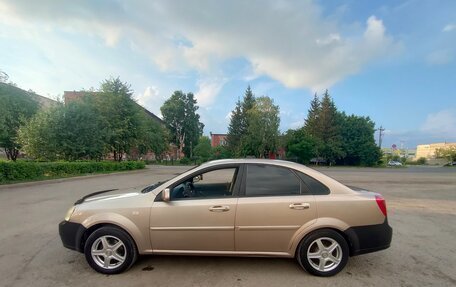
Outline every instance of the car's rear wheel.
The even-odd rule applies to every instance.
[[[123,230],[119,228],[111,226],[105,226],[94,231],[86,240],[84,250],[86,259],[90,266],[97,271],[104,274],[116,274],[124,271],[131,267],[137,258],[137,251],[136,246],[132,238]]]
[[[340,272],[344,268],[348,261],[349,254],[349,250],[347,242],[340,234],[333,230],[329,229],[321,229],[323,230],[318,230],[310,234],[303,239],[298,248],[297,257],[298,261],[303,268],[313,275],[322,276],[332,276]]]

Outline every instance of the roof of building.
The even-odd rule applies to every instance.
[[[38,102],[40,106],[45,108],[49,107],[58,103],[57,101],[43,96],[39,95],[34,92],[30,90],[28,91],[7,83],[0,83],[0,85],[4,85],[10,87],[8,88],[16,89],[22,93],[28,95],[34,99]]]
[[[217,133],[212,133],[211,131],[210,135],[213,136],[227,136],[227,134]]]
[[[67,100],[71,101],[86,95],[94,95],[99,93],[101,92],[85,91],[64,91],[64,100],[66,104]],[[164,124],[163,120],[159,117],[141,105],[139,103],[135,102],[144,112],[158,123],[160,124]]]

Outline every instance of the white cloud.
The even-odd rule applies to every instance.
[[[160,117],[162,117],[161,110],[160,112],[160,107],[162,106],[166,99],[164,97],[160,96],[159,92],[157,88],[153,86],[150,86],[146,88],[144,92],[136,95],[135,97],[138,103],[156,115]]]
[[[203,79],[198,81],[197,86],[198,86],[198,90],[195,94],[198,104],[202,107],[208,107],[215,101],[216,97],[222,88],[225,83],[226,83],[227,79],[223,78],[209,78],[207,79]]]
[[[321,46],[325,46],[328,45],[335,43],[337,43],[341,41],[341,38],[339,34],[331,34],[326,37],[321,39],[316,39],[316,43]]]
[[[442,31],[445,32],[450,32],[454,30],[456,30],[456,24],[449,24],[445,26]]]
[[[398,46],[387,33],[382,21],[374,16],[368,18],[363,31],[353,31],[347,36],[341,28],[346,24],[323,16],[318,5],[310,1],[229,1],[225,2],[203,1],[134,1],[126,3],[118,2],[74,1],[68,2],[11,0],[3,2],[0,7],[4,24],[21,29],[18,23],[27,23],[27,30],[41,35],[44,26],[56,33],[64,31],[75,35],[101,38],[107,47],[117,47],[125,39],[139,53],[147,57],[162,71],[184,73],[195,69],[203,80],[209,78],[226,60],[240,58],[247,60],[251,64],[253,75],[266,75],[279,81],[287,87],[302,87],[319,90],[329,87],[349,75],[359,72],[367,63],[380,57],[387,56],[395,51]],[[198,83],[199,89],[200,105],[209,105],[223,85],[220,81],[202,80]],[[66,59],[55,59],[55,65],[67,66]],[[84,62],[97,61],[96,56],[80,55],[85,57]],[[79,67],[71,67],[83,73],[84,69]],[[78,45],[85,46],[82,40]]]
[[[456,139],[456,108],[450,108],[434,113],[428,115],[425,121],[421,127],[421,130],[434,136],[440,137],[444,139]]]
[[[296,129],[300,128],[304,126],[304,121],[302,118],[301,120],[297,120],[293,122],[290,123],[289,128],[292,129]]]
[[[232,115],[233,115],[233,113],[231,110],[230,113],[229,111],[225,117],[225,121],[229,123],[230,123]]]
[[[440,49],[442,50],[437,50],[432,52],[427,56],[426,60],[428,64],[433,65],[444,65],[449,63],[453,61],[454,57],[452,51],[445,49]]]

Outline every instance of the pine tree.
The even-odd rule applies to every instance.
[[[240,156],[253,155],[254,150],[247,148],[245,143],[247,142],[245,138],[249,127],[249,111],[253,109],[256,100],[254,95],[249,85],[245,92],[245,94],[242,102],[238,101],[235,108],[232,112],[231,120],[228,131],[228,147],[231,152],[236,156]]]
[[[309,108],[307,117],[305,121],[305,125],[304,128],[305,132],[312,136],[316,137],[320,135],[319,123],[318,119],[321,109],[321,103],[316,93],[315,93],[313,98],[310,104],[310,108]]]
[[[242,105],[242,109],[243,113],[245,113],[249,110],[253,108],[255,103],[255,97],[251,89],[250,84],[246,89]]]
[[[249,127],[248,112],[254,107],[255,103],[255,97],[252,92],[252,91],[249,85],[247,89],[245,92],[244,98],[242,103],[241,106],[241,131],[244,135],[246,131],[247,131]]]
[[[330,164],[334,162],[338,159],[344,156],[344,152],[342,148],[342,142],[341,129],[340,122],[341,116],[327,90],[326,90],[322,98],[321,103],[321,107],[320,112],[318,118],[320,135],[316,135],[322,141],[323,145],[321,152],[321,156]]]
[[[228,129],[227,140],[228,148],[233,155],[238,155],[239,151],[240,144],[241,138],[243,134],[242,124],[242,108],[240,100],[238,100],[235,109],[232,111],[231,116],[230,123]]]

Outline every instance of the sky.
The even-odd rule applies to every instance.
[[[313,94],[321,95],[327,88],[339,110],[351,114],[370,117],[378,127],[385,127],[382,147],[396,146],[413,149],[418,144],[441,142],[456,142],[456,1],[413,0],[359,1],[288,1],[284,0],[266,1],[150,1],[144,0],[122,1],[92,0],[70,1],[46,0],[38,1],[16,0],[0,0],[0,70],[9,74],[9,79],[20,87],[50,98],[62,97],[64,90],[97,89],[105,78],[117,77],[130,84],[138,103],[160,116],[160,106],[176,90],[194,93],[198,102],[201,120],[205,125],[204,133],[226,133],[230,118],[230,113],[249,85],[256,96],[270,96],[280,108],[281,132],[303,126]]]

